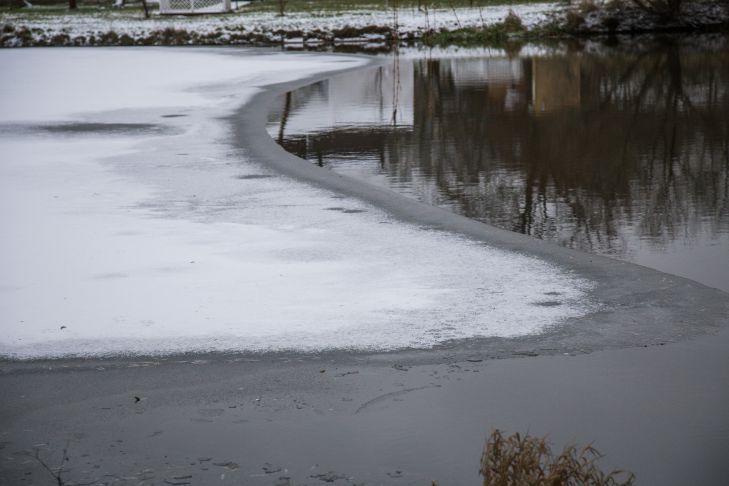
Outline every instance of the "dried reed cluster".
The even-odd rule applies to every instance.
[[[622,471],[615,471],[605,474],[595,463],[602,456],[590,444],[580,449],[574,446],[567,446],[558,456],[554,456],[546,439],[517,433],[505,437],[499,430],[495,430],[488,439],[481,460],[480,473],[483,477],[483,486],[631,486],[634,481],[634,474]]]

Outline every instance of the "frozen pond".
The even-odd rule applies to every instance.
[[[666,43],[655,42],[584,49],[526,50],[524,54],[490,51],[425,52],[386,58],[383,66],[338,76],[290,93],[278,100],[270,119],[269,133],[290,152],[336,171],[394,189],[406,195],[500,227],[573,248],[624,259],[729,291],[729,51],[726,38],[696,38]]]
[[[337,74],[351,73],[328,84],[316,84],[289,99],[282,136],[324,122],[324,134],[346,107],[353,165],[390,181],[357,147],[364,142],[383,148],[383,165],[394,155],[416,165],[432,159],[432,169],[466,192],[483,186],[460,184],[471,159],[455,157],[466,147],[472,152],[480,145],[444,140],[467,132],[480,118],[467,112],[438,121],[444,103],[458,103],[433,91],[427,110],[407,96],[452,62],[448,76],[476,86],[485,69],[516,77],[522,64],[484,58],[479,61],[402,61],[394,71],[366,69],[378,61],[360,56],[223,49],[121,49],[37,49],[0,52],[0,63],[9,69],[0,82],[0,154],[0,220],[5,234],[0,242],[0,356],[23,358],[203,352],[255,352],[386,351],[482,345],[504,353],[535,343],[551,352],[646,344],[689,336],[726,322],[726,294],[665,274],[572,251],[489,226],[306,163],[286,152],[268,136],[265,125],[269,102],[279,93]],[[498,179],[481,174],[484,191],[499,182],[516,192],[499,196],[503,206],[517,205],[521,159],[502,156]],[[431,176],[410,177],[435,197],[443,191]],[[542,207],[571,207],[545,201],[546,196],[563,189],[547,179]],[[310,99],[313,114],[293,108],[293,98]],[[351,103],[327,105],[340,91],[351,96]],[[389,132],[424,143],[387,142]],[[699,172],[710,182],[727,178],[725,165],[711,177]],[[720,236],[725,220],[704,223]],[[509,103],[519,108],[519,91],[514,87]],[[444,136],[417,135],[429,126]],[[393,114],[396,105],[396,128],[382,122]],[[387,86],[395,86],[395,98],[386,98]],[[726,121],[719,115],[713,125],[721,130]],[[419,76],[430,62],[433,76]],[[467,118],[462,131],[450,127]],[[532,149],[514,142],[518,153]],[[380,103],[374,107],[361,102],[370,98]]]
[[[3,109],[0,119],[0,221],[5,232],[0,247],[0,315],[3,332],[0,354],[18,357],[207,351],[246,351],[429,348],[447,341],[479,337],[531,335],[592,311],[595,304],[587,295],[592,283],[569,270],[526,255],[494,249],[456,235],[394,221],[388,214],[363,202],[298,182],[273,172],[234,146],[230,116],[268,85],[366,65],[362,57],[288,54],[227,49],[35,49],[0,52],[0,63],[10,69],[0,82]]]
[[[334,126],[337,118],[370,127],[350,139],[354,148],[379,127],[395,112],[398,125],[412,132],[418,110],[401,97],[385,98],[367,75],[371,57],[229,49],[132,48],[0,50],[0,220],[3,230],[0,247],[0,484],[127,484],[315,484],[474,484],[485,435],[494,428],[548,436],[555,446],[593,443],[606,455],[600,466],[634,471],[643,485],[719,484],[727,477],[729,294],[689,280],[506,231],[303,161],[278,146],[265,129],[270,105],[281,94],[349,69],[350,111],[319,102],[320,114],[307,119],[291,113],[296,94],[288,97],[289,113],[274,133]],[[416,88],[404,62],[399,77],[382,77],[381,88],[399,80],[402,93]],[[322,92],[341,80],[309,87],[309,100],[326,98]],[[363,106],[362,93],[382,103]]]

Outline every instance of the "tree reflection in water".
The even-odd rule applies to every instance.
[[[373,117],[369,122],[341,123],[333,119],[328,126],[281,133],[280,143],[291,152],[345,173],[354,161],[368,161],[386,183],[428,202],[485,222],[571,247],[630,259],[637,246],[648,246],[655,252],[674,244],[689,245],[697,239],[720,242],[729,261],[729,68],[729,41],[719,38],[686,40],[594,49],[572,49],[559,55],[531,57],[411,59],[398,62],[404,76],[412,76],[399,95],[413,119],[394,125]],[[292,109],[307,118],[307,106],[324,103],[335,112],[342,91],[362,89],[343,78],[307,88],[318,96],[318,101],[300,92],[298,106],[288,105],[284,120]],[[368,82],[380,85],[361,97],[364,108],[396,98],[387,90],[400,85],[382,79],[394,75],[392,66],[377,69]]]

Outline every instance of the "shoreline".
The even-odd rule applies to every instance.
[[[183,46],[237,46],[259,48],[280,48],[288,50],[383,52],[409,47],[461,46],[466,47],[501,47],[536,42],[612,40],[616,37],[683,35],[729,32],[729,9],[707,2],[686,5],[679,19],[667,20],[629,5],[600,7],[600,0],[572,6],[556,3],[536,3],[493,5],[481,7],[426,8],[400,7],[396,16],[391,10],[293,11],[282,17],[269,13],[241,11],[225,15],[192,17],[155,15],[149,19],[140,18],[128,10],[99,11],[80,15],[43,14],[42,10],[25,9],[5,10],[0,16],[0,47]]]

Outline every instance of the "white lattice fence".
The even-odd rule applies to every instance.
[[[231,0],[159,0],[161,14],[195,14],[212,13],[231,12]]]

